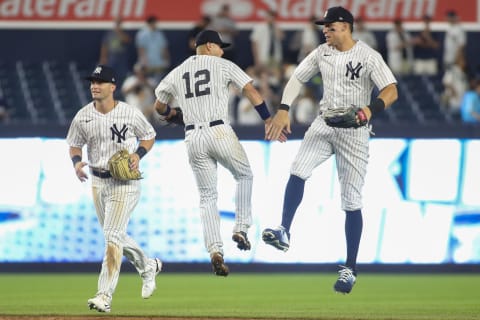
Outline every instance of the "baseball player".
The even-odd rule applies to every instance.
[[[143,280],[142,293],[142,298],[149,298],[156,288],[155,278],[162,266],[161,260],[147,257],[139,246],[126,232],[128,222],[132,212],[139,201],[140,193],[140,180],[119,181],[111,177],[107,164],[110,157],[118,150],[127,149],[130,154],[130,165],[132,169],[137,169],[141,158],[152,148],[156,134],[153,128],[138,108],[129,105],[121,101],[114,100],[113,95],[116,88],[116,81],[113,69],[99,64],[87,79],[91,82],[90,89],[93,101],[80,109],[73,119],[66,139],[69,146],[69,151],[77,177],[82,183],[89,178],[84,167],[89,165],[89,170],[92,177],[92,193],[98,219],[103,229],[105,244],[105,251],[101,270],[98,281],[98,290],[96,296],[88,300],[88,306],[100,312],[110,312],[112,297],[117,284],[123,255],[133,264]],[[82,160],[82,148],[87,144],[88,163]]]
[[[168,118],[175,115],[176,111],[167,104],[175,98],[183,112],[183,118],[185,125],[185,140],[190,165],[193,171],[200,196],[200,212],[206,248],[210,255],[214,273],[219,276],[227,276],[229,272],[223,257],[223,244],[220,232],[220,217],[217,207],[217,162],[229,170],[236,181],[236,215],[232,238],[240,250],[251,250],[251,245],[246,234],[252,222],[251,203],[253,176],[247,156],[228,120],[229,85],[232,83],[239,87],[254,106],[265,123],[269,124],[271,120],[267,106],[258,92],[252,85],[252,79],[234,63],[222,58],[223,49],[230,45],[222,41],[218,33],[211,30],[204,30],[196,36],[196,55],[190,57],[168,74],[159,84],[155,90],[156,98],[155,107],[158,113]],[[276,128],[279,132],[283,128]]]
[[[370,128],[367,124],[368,120],[388,107],[397,99],[396,79],[385,63],[380,54],[361,41],[355,41],[352,37],[353,15],[342,7],[332,7],[325,12],[324,19],[315,23],[323,26],[326,43],[320,45],[307,56],[297,67],[285,87],[279,109],[272,122],[282,123],[286,131],[290,132],[289,107],[299,93],[302,85],[319,72],[323,79],[324,93],[320,104],[320,112],[307,131],[291,168],[290,175],[285,192],[281,225],[276,228],[268,228],[263,231],[262,240],[280,250],[287,251],[289,247],[290,229],[295,213],[302,199],[306,180],[311,176],[313,169],[320,165],[332,155],[336,155],[336,163],[341,190],[341,205],[346,214],[345,231],[347,254],[345,266],[340,266],[338,279],[334,286],[335,291],[342,293],[349,293],[356,281],[356,262],[363,225],[362,214],[362,189],[367,168]],[[353,126],[344,128],[327,125],[323,115],[329,110],[339,110],[356,105]],[[272,126],[267,133],[267,139],[275,139],[281,133],[277,126]],[[374,85],[379,89],[379,95],[370,102],[371,95]],[[328,122],[334,124],[338,119]]]

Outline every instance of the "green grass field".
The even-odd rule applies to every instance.
[[[337,275],[332,273],[310,274],[263,274],[233,273],[224,278],[205,273],[195,274],[161,273],[157,278],[157,290],[151,299],[144,300],[140,297],[141,283],[140,277],[132,273],[122,273],[112,304],[112,312],[107,317],[118,316],[126,317],[139,316],[148,318],[155,317],[229,318],[288,319],[448,319],[456,320],[480,319],[480,275],[474,274],[458,275],[440,274],[436,275],[402,274],[361,274],[353,291],[348,296],[333,293],[332,287]],[[97,274],[7,274],[0,274],[0,315],[31,315],[70,316],[100,316],[100,314],[87,308],[86,300],[95,294]]]

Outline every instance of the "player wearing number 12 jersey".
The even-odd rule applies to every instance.
[[[177,112],[167,104],[175,98],[182,109],[185,125],[185,141],[190,165],[193,171],[200,196],[200,212],[205,245],[210,257],[214,273],[219,276],[227,276],[229,271],[223,260],[223,244],[220,232],[220,217],[217,206],[217,163],[228,169],[236,181],[235,210],[235,221],[232,238],[240,250],[250,250],[251,245],[246,234],[252,222],[251,203],[253,176],[247,156],[236,134],[230,125],[228,107],[229,87],[232,83],[237,86],[255,107],[268,129],[271,121],[270,114],[266,105],[258,91],[253,87],[251,78],[235,64],[228,60],[222,58],[223,49],[230,45],[223,42],[217,32],[210,30],[204,30],[196,36],[196,55],[190,57],[172,71],[160,82],[155,91],[157,99],[155,106],[158,113],[168,118]]]

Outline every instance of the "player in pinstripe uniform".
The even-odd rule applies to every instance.
[[[247,156],[235,133],[229,123],[228,114],[229,85],[232,83],[242,89],[244,94],[255,107],[267,125],[271,120],[267,106],[258,92],[252,85],[252,80],[247,74],[231,61],[221,58],[223,51],[229,44],[223,42],[217,32],[205,29],[196,36],[196,55],[190,57],[172,71],[160,82],[155,91],[157,98],[155,106],[158,113],[168,117],[175,114],[175,110],[167,105],[175,98],[182,109],[185,126],[185,140],[190,164],[195,177],[200,196],[200,212],[206,248],[210,255],[214,273],[219,276],[227,276],[229,271],[223,260],[223,244],[220,232],[220,218],[217,207],[217,162],[230,171],[237,183],[236,190],[236,213],[232,239],[236,242],[239,250],[251,250],[251,245],[246,234],[252,222],[251,203],[253,176]]]
[[[140,160],[153,146],[156,134],[153,128],[138,108],[129,105],[121,101],[114,100],[113,95],[116,88],[116,82],[113,69],[106,66],[99,65],[87,79],[91,82],[90,89],[93,101],[80,109],[73,119],[67,135],[67,142],[70,147],[69,151],[77,177],[82,183],[89,178],[84,167],[88,165],[92,178],[92,188],[94,204],[99,222],[102,227],[105,241],[105,251],[101,270],[98,281],[98,290],[96,296],[88,301],[89,308],[102,312],[110,312],[112,296],[117,285],[123,254],[133,264],[141,276],[143,282],[142,291],[142,298],[149,298],[156,288],[155,277],[161,269],[162,264],[159,259],[149,258],[139,246],[126,232],[129,219],[140,198],[140,180],[121,181],[112,178],[108,171],[108,160],[116,152],[122,149],[126,149],[130,152],[131,168],[138,168]],[[87,146],[88,163],[82,160],[82,147]]]
[[[321,112],[328,108],[344,108],[352,105],[362,108],[363,113],[368,120],[391,105],[397,98],[396,80],[380,54],[361,41],[356,41],[352,38],[353,22],[353,15],[342,7],[332,7],[326,11],[324,19],[315,23],[322,25],[326,43],[320,45],[314,50],[300,63],[287,83],[283,93],[280,109],[272,121],[280,123],[290,133],[290,124],[288,109],[298,94],[302,85],[319,72],[323,77],[324,93],[320,105],[320,115],[315,119],[307,131],[291,168],[290,175],[285,192],[281,225],[276,228],[268,228],[263,231],[262,237],[265,242],[280,250],[287,251],[289,247],[290,229],[295,213],[302,199],[305,181],[311,176],[313,169],[335,154],[339,181],[341,188],[341,205],[346,214],[345,231],[347,254],[345,265],[340,267],[339,277],[334,286],[335,291],[349,294],[356,280],[356,262],[363,225],[362,212],[362,196],[361,192],[367,170],[370,128],[366,126],[355,128],[336,128],[328,126],[322,117]],[[267,139],[274,139],[281,133],[276,126],[267,133]],[[379,95],[370,102],[373,87],[378,87]]]

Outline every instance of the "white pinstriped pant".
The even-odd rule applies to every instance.
[[[200,197],[200,212],[204,236],[205,247],[210,254],[217,252],[223,253],[223,244],[220,232],[220,217],[217,206],[218,193],[217,188],[217,163],[219,163],[231,173],[236,181],[235,207],[236,207],[234,232],[242,231],[247,232],[252,223],[251,204],[253,176],[247,156],[232,127],[227,124],[210,127],[207,125],[186,131],[185,139],[190,165],[193,171]]]
[[[98,281],[98,289],[97,294],[105,294],[111,298],[118,282],[122,257],[124,255],[135,267],[139,274],[143,273],[148,263],[148,258],[139,246],[126,232],[129,220],[132,213],[139,200],[140,194],[140,181],[136,180],[128,181],[120,181],[112,178],[102,179],[92,175],[92,189],[94,202],[99,223],[102,227],[105,241],[105,251],[101,270]],[[108,254],[108,245],[110,244],[118,248],[115,255]]]
[[[366,174],[369,154],[369,138],[370,134],[369,130],[366,126],[358,128],[333,128],[326,125],[322,117],[318,116],[310,126],[305,135],[295,159],[292,165],[290,173],[306,180],[311,176],[313,170],[335,153],[337,170],[341,191],[341,198],[342,210],[352,211],[362,208],[362,190]]]

